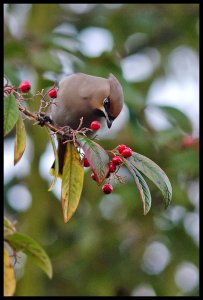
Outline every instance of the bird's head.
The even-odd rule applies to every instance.
[[[99,98],[97,101],[97,107],[95,111],[95,112],[98,116],[105,117],[108,128],[110,128],[113,122],[117,117],[120,113],[123,107],[124,97],[122,88],[119,82],[114,75],[110,74],[109,78],[107,80],[107,86],[109,87],[102,91],[105,93],[101,93]]]

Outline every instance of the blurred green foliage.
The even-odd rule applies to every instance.
[[[171,121],[171,128],[164,130],[155,130],[146,119],[145,110],[148,105],[146,97],[151,84],[160,76],[164,76],[166,63],[171,52],[176,48],[183,45],[191,48],[198,54],[199,47],[198,28],[199,6],[195,4],[129,4],[117,5],[89,4],[83,12],[74,11],[69,4],[5,4],[4,31],[4,39],[5,75],[16,87],[22,79],[30,80],[34,89],[33,93],[50,86],[65,74],[64,65],[68,63],[74,72],[82,72],[107,78],[109,73],[113,73],[121,82],[125,96],[125,102],[129,110],[129,120],[117,135],[112,139],[105,139],[100,142],[105,148],[112,149],[121,143],[125,144],[156,162],[166,173],[170,180],[173,188],[173,196],[170,208],[165,211],[162,196],[155,186],[148,181],[152,195],[152,207],[147,216],[143,216],[141,204],[136,186],[131,180],[123,185],[117,185],[112,196],[104,197],[99,187],[90,179],[90,170],[86,173],[83,191],[78,209],[72,219],[65,226],[62,216],[61,207],[54,194],[48,191],[49,184],[39,174],[39,161],[49,141],[46,130],[33,126],[31,122],[26,122],[26,129],[33,143],[34,155],[29,175],[21,179],[14,177],[5,187],[5,215],[17,220],[20,231],[29,235],[40,243],[49,255],[53,265],[53,279],[49,280],[40,270],[28,261],[24,267],[24,272],[19,276],[15,296],[107,296],[132,295],[134,290],[141,285],[149,285],[157,296],[169,296],[198,295],[198,285],[187,291],[178,287],[175,280],[176,272],[181,263],[189,262],[199,267],[199,247],[187,227],[190,227],[186,221],[194,212],[198,217],[198,208],[194,200],[199,191],[197,186],[190,194],[187,190],[199,181],[199,153],[195,147],[182,148],[183,135],[193,131],[189,119],[179,111],[165,107],[165,112]],[[148,47],[155,47],[159,52],[162,61],[159,66],[148,79],[137,83],[129,82],[123,77],[120,63],[122,59],[132,54],[139,53]],[[78,37],[80,31],[91,26],[99,27],[109,30],[113,38],[113,49],[109,52],[103,52],[99,57],[87,57],[80,51],[82,47]],[[143,256],[149,244],[155,241],[164,244],[170,253],[170,261],[163,270],[156,274],[149,274],[143,266]],[[32,196],[32,205],[26,212],[17,212],[9,206],[7,193],[12,186],[19,183],[26,185]],[[145,38],[126,44],[127,38],[136,33],[145,33]],[[64,23],[69,26],[69,33],[58,32],[56,28]],[[38,108],[38,102],[31,101],[30,106],[33,111]],[[54,80],[44,76],[47,71],[52,73]],[[174,217],[178,211],[183,212],[182,217]],[[15,137],[13,130],[8,137]],[[64,55],[63,61],[58,54]],[[51,168],[47,163],[47,169]]]

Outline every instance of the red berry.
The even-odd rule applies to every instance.
[[[96,176],[93,172],[91,175],[91,178],[95,181],[97,181]]]
[[[193,140],[192,136],[188,135],[189,136],[185,136],[183,139],[183,146],[188,147],[189,145],[189,147],[193,144]]]
[[[111,173],[115,172],[116,168],[115,164],[112,162],[110,162],[109,167],[109,173]]]
[[[120,144],[120,146],[119,144],[117,148],[120,154],[122,153],[124,149],[128,148],[126,145],[122,144]]]
[[[100,122],[96,121],[94,121],[90,124],[90,128],[94,131],[98,131],[96,130],[100,129],[101,125]]]
[[[192,146],[194,142],[193,141],[193,137],[189,135],[188,135],[183,138],[183,142],[182,143],[183,147],[188,148]]]
[[[122,155],[123,157],[128,158],[132,156],[132,150],[131,149],[127,147],[127,148],[123,150]]]
[[[57,96],[57,89],[55,88],[51,88],[53,89],[50,89],[48,93],[51,98],[56,98]]]
[[[86,159],[88,158],[84,158],[84,167],[89,167],[90,165],[88,160]]]
[[[25,80],[23,81],[22,81],[20,85],[19,86],[19,87],[21,91],[21,92],[25,93],[29,92],[30,88],[31,90],[31,86],[30,82],[29,82]]]
[[[184,137],[182,141],[182,147],[185,148],[196,148],[198,151],[199,147],[199,138],[195,138],[190,135],[188,135]]]
[[[110,194],[113,190],[113,188],[111,184],[104,184],[102,188],[102,191],[106,194]]]
[[[118,156],[114,156],[112,159],[112,163],[115,165],[119,165],[122,164],[122,159]]]

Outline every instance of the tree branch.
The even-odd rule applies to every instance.
[[[39,115],[37,114],[35,114],[31,112],[23,106],[20,103],[18,106],[20,111],[27,116],[32,119],[38,122],[39,120]],[[64,131],[57,127],[47,122],[43,125],[45,126],[51,130],[52,131],[56,133],[58,133],[62,135],[66,134],[65,133]],[[44,114],[45,116],[45,113],[39,113],[42,115]]]

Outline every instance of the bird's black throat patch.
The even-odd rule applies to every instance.
[[[95,109],[94,112],[95,115],[99,117],[105,117],[105,116],[104,112],[98,109]]]

